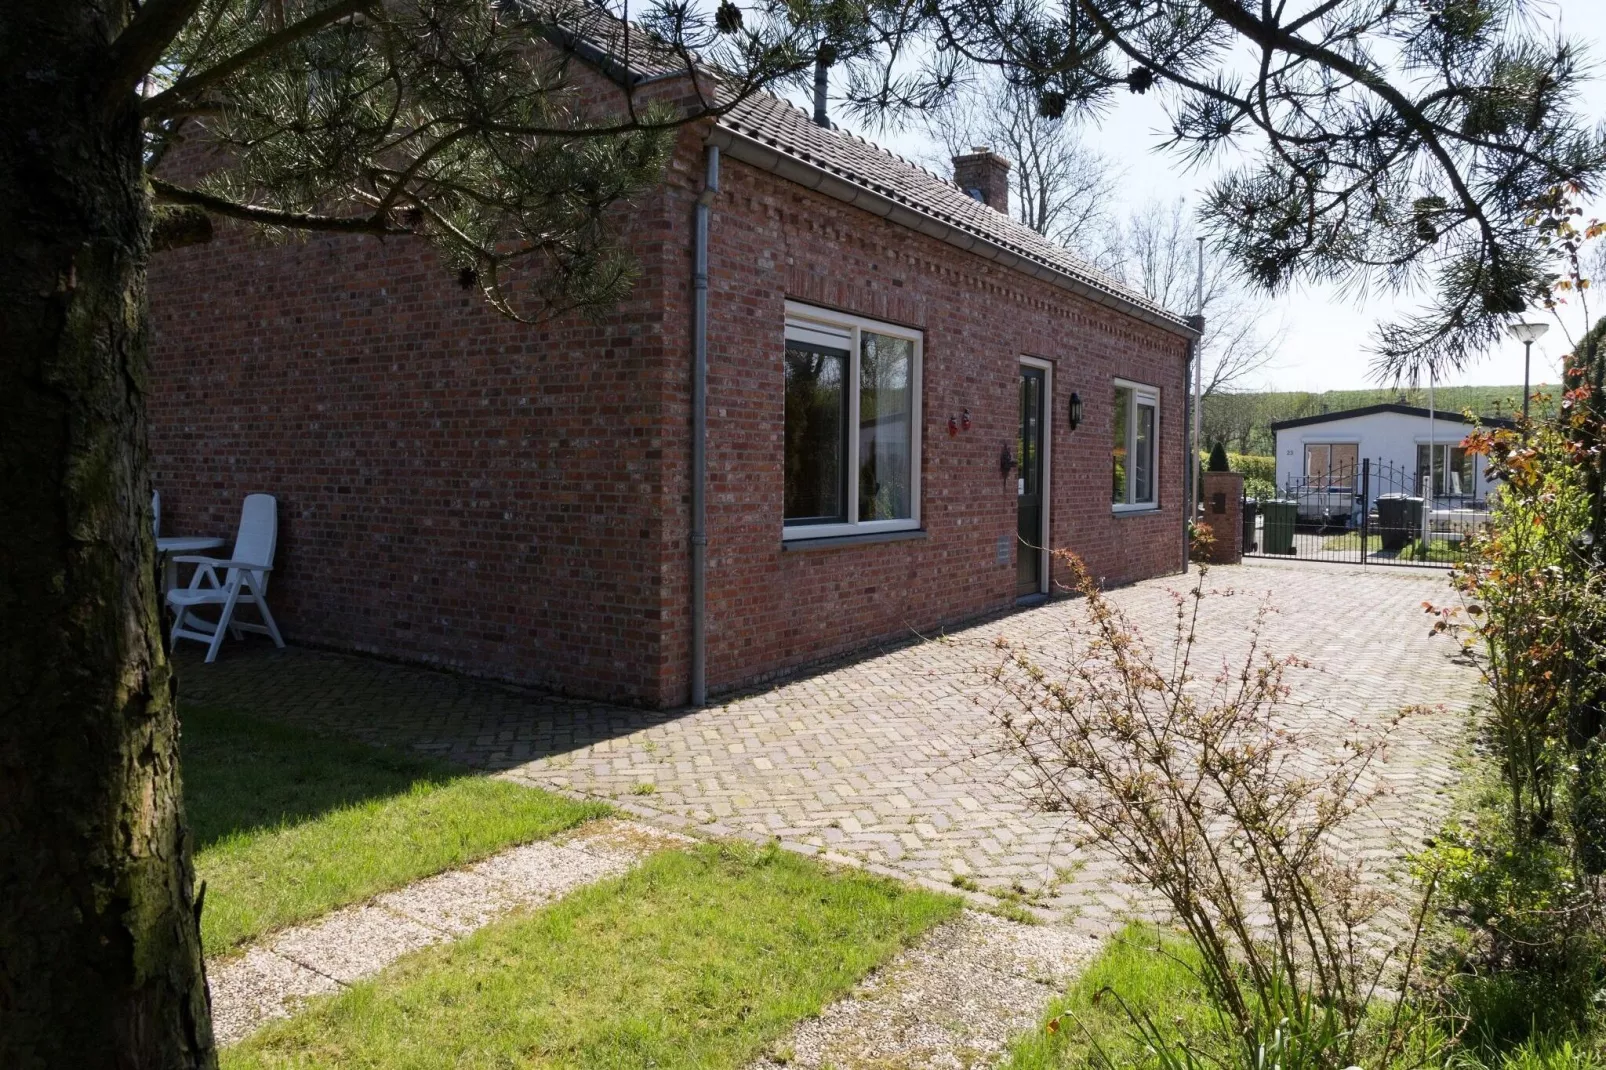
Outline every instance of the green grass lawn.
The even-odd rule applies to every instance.
[[[546,837],[608,812],[603,804],[584,803],[503,781],[468,775],[444,764],[215,710],[185,707],[182,716],[182,759],[187,814],[197,843],[196,868],[207,888],[202,923],[204,953],[214,956],[263,934],[488,855],[513,844]]]
[[[228,1070],[274,1067],[411,1068],[461,1067],[640,1068],[738,1068],[777,1044],[795,1021],[817,1013],[872,968],[960,909],[957,899],[851,871],[837,873],[783,850],[726,843],[657,854],[625,876],[581,889],[551,906],[495,923],[459,942],[414,953],[373,978],[324,1000],[223,1053]]]
[[[1162,1031],[1186,1040],[1196,1054],[1195,1066],[1251,1070],[1248,1054],[1233,1036],[1229,1018],[1216,1012],[1196,972],[1201,957],[1187,940],[1151,926],[1132,924],[1110,941],[1063,997],[1055,1001],[1038,1026],[1015,1040],[1000,1070],[1161,1070],[1162,1062],[1137,1034],[1128,1012],[1145,1017]],[[1577,1031],[1516,1030],[1503,1045],[1479,1045],[1480,1013],[1518,1017],[1534,1024],[1532,1001],[1523,1006],[1466,1008],[1436,1018],[1431,1012],[1418,1023],[1407,1052],[1395,1056],[1384,1070],[1606,1070],[1606,1026]],[[1380,1036],[1391,1015],[1391,1005],[1384,999],[1372,1007]]]
[[[1105,1066],[1096,1053],[1102,1051],[1112,1065],[1134,1069],[1159,1067],[1159,1062],[1137,1037],[1122,1003],[1133,1012],[1161,1021],[1200,1039],[1209,1051],[1221,1046],[1213,1037],[1220,1023],[1194,971],[1200,960],[1191,943],[1151,926],[1132,923],[1111,939],[1064,996],[1053,1002],[1041,1025],[1014,1040],[1002,1070],[1049,1070]]]
[[[1466,555],[1458,543],[1442,540],[1432,540],[1424,547],[1418,538],[1407,542],[1397,553],[1397,559],[1452,563],[1464,560]],[[1356,530],[1339,535],[1329,536],[1323,539],[1321,546],[1323,551],[1359,550],[1362,536]],[[1381,552],[1383,548],[1381,535],[1373,534],[1368,537],[1366,550],[1369,554]]]

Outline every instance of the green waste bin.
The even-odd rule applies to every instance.
[[[1259,502],[1255,499],[1244,499],[1242,506],[1242,546],[1245,553],[1254,552],[1256,548],[1256,523],[1259,512]]]
[[[1382,550],[1396,552],[1404,548],[1407,543],[1421,535],[1424,503],[1423,498],[1402,494],[1384,494],[1377,497],[1377,527]]]
[[[1297,503],[1293,501],[1275,500],[1259,503],[1259,509],[1264,518],[1263,532],[1263,552],[1269,554],[1284,554],[1291,555],[1295,553],[1294,537],[1297,514]]]

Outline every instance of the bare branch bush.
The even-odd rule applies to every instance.
[[[1290,696],[1286,673],[1304,662],[1267,653],[1261,640],[1270,607],[1258,607],[1242,657],[1207,674],[1197,662],[1201,606],[1213,593],[1203,566],[1191,591],[1177,596],[1172,642],[1155,649],[1105,596],[1077,557],[1058,552],[1086,606],[1062,663],[1050,672],[1024,647],[1000,638],[991,681],[1004,693],[995,713],[1005,744],[1030,774],[1037,806],[1075,818],[1083,843],[1114,855],[1135,882],[1158,893],[1203,955],[1203,983],[1241,1042],[1244,1065],[1255,1065],[1269,1043],[1279,1046],[1281,1066],[1346,1067],[1381,1051],[1380,1066],[1399,1051],[1404,1000],[1395,1000],[1392,1015],[1368,1016],[1384,991],[1409,983],[1428,897],[1424,895],[1411,932],[1393,947],[1382,946],[1391,900],[1335,849],[1335,838],[1350,819],[1382,794],[1371,773],[1402,713],[1377,730],[1353,724],[1339,749],[1309,747],[1278,715]]]

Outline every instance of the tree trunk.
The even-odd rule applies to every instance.
[[[103,87],[111,42],[130,14],[120,0],[0,3],[0,204],[0,594],[0,1065],[8,1068],[207,1067],[215,1064],[180,786],[172,674],[161,644],[146,463],[146,267],[149,209],[143,186],[140,127],[132,94],[108,104]]]

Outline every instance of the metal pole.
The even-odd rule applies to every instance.
[[[1530,373],[1531,341],[1525,341],[1525,359],[1523,393],[1523,419],[1526,432],[1526,426],[1529,416],[1530,396],[1531,392],[1530,383]]]
[[[1365,564],[1368,557],[1370,530],[1369,520],[1370,504],[1370,462],[1369,458],[1362,461],[1361,492],[1361,515],[1360,522],[1361,536],[1360,540],[1361,550],[1361,563]]]
[[[1435,481],[1436,427],[1434,389],[1435,377],[1431,367],[1428,396],[1429,404],[1429,446],[1428,483],[1424,497],[1424,505],[1421,535],[1421,549],[1425,560],[1428,549],[1431,514],[1433,506]]]

